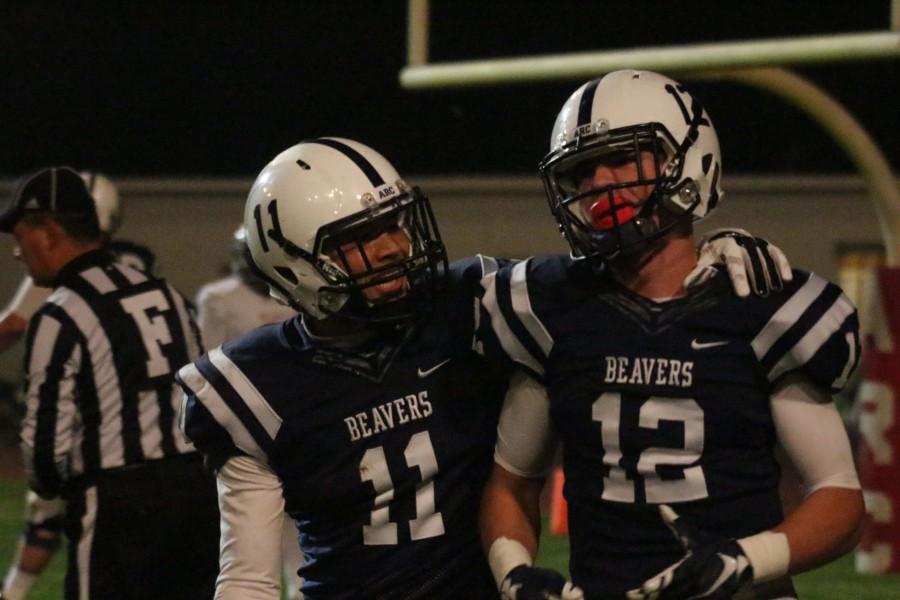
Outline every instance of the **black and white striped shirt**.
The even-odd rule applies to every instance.
[[[68,480],[82,477],[88,481],[102,471],[195,451],[179,430],[176,416],[181,397],[172,377],[178,368],[196,358],[201,350],[199,333],[184,297],[169,284],[119,262],[102,249],[84,254],[66,265],[58,276],[54,290],[30,322],[25,359],[27,409],[22,430],[23,457],[33,489],[45,495],[56,494]]]

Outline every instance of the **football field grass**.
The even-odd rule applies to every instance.
[[[801,600],[900,600],[900,575],[880,576],[864,576],[854,573],[852,556],[848,556],[832,564],[795,578]],[[17,479],[0,479],[0,568],[4,575],[14,552],[16,540],[22,529],[24,483]],[[60,551],[33,589],[30,600],[58,600],[62,597],[61,592],[65,567],[64,552]],[[538,561],[541,565],[567,572],[568,541],[564,537],[545,536],[542,540]]]

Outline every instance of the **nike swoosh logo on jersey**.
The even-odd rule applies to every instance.
[[[700,350],[712,348],[726,345],[731,342],[727,340],[722,341],[704,342],[699,342],[695,337],[691,343],[691,348],[694,350]]]
[[[418,369],[418,375],[421,379],[427,377],[452,360],[452,358],[448,358],[432,367],[428,369],[424,370],[421,368]]]

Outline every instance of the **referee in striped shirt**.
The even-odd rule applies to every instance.
[[[178,432],[176,412],[181,400],[172,377],[179,367],[196,358],[200,350],[199,335],[184,298],[168,283],[116,262],[104,245],[92,199],[80,175],[68,167],[46,168],[23,179],[0,217],[0,231],[14,234],[17,254],[37,284],[54,290],[29,323],[25,360],[27,409],[21,436],[23,456],[30,487],[44,498],[62,496],[67,502],[68,566],[65,585],[65,600],[211,599],[218,567],[218,515],[215,484],[191,444]]]

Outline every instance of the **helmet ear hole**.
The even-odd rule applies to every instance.
[[[279,266],[275,266],[274,269],[281,277],[289,281],[293,284],[296,285],[299,281],[293,271],[286,267]]]

